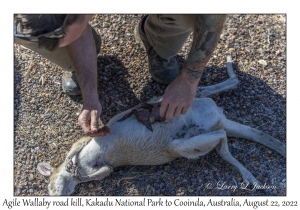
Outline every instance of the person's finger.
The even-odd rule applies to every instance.
[[[98,127],[99,123],[98,125],[99,120],[98,117],[96,109],[95,111],[94,109],[91,113],[91,132],[98,132]]]
[[[174,113],[174,117],[179,117],[181,115],[183,107],[177,106]]]
[[[88,134],[90,131],[90,124],[88,119],[86,118],[88,117],[83,117],[81,114],[78,119],[78,122],[82,129],[85,134]]]
[[[169,104],[165,117],[166,120],[171,120],[173,118],[176,107],[177,106],[173,106]]]
[[[160,117],[164,119],[168,108],[168,102],[167,102],[163,100],[161,103],[160,110]]]
[[[190,106],[184,106],[182,110],[181,114],[184,114],[182,115],[186,114]]]

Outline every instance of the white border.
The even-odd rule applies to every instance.
[[[275,0],[261,1],[263,0],[242,1],[238,0],[230,1],[161,1],[154,0],[142,2],[143,1],[127,1],[123,0],[107,1],[84,1],[80,2],[76,1],[59,1],[55,0],[41,3],[41,1],[16,0],[4,5],[2,2],[1,9],[2,18],[0,19],[1,33],[1,45],[0,54],[1,66],[0,89],[2,98],[0,127],[2,134],[0,152],[1,156],[0,199],[0,205],[1,207],[5,198],[13,201],[13,162],[13,57],[13,13],[62,13],[66,12],[79,13],[110,13],[112,14],[127,13],[137,14],[148,13],[248,13],[256,14],[257,13],[266,14],[283,13],[287,13],[287,82],[288,86],[287,101],[287,161],[287,197],[246,197],[248,200],[274,200],[279,202],[284,201],[298,201],[298,207],[300,204],[299,196],[297,196],[300,186],[296,176],[300,173],[299,166],[299,152],[297,148],[299,140],[297,135],[299,111],[299,104],[297,96],[299,96],[299,67],[299,18],[297,8],[297,4]],[[230,197],[213,197],[212,199],[220,200],[225,199],[230,200]],[[67,198],[55,198],[51,197],[46,200],[64,200]],[[194,199],[196,197],[180,197],[181,200]],[[203,200],[209,201],[210,197],[199,197]],[[234,199],[243,201],[245,197],[236,197]],[[178,197],[164,197],[163,199],[176,199]],[[143,199],[140,197],[131,197],[136,200]],[[140,207],[126,207],[133,209]],[[20,201],[23,197],[17,197]],[[110,199],[115,199],[118,197],[114,197]],[[157,196],[152,199],[158,199]],[[75,209],[80,207],[71,207]]]

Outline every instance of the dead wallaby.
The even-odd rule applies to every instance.
[[[38,169],[45,175],[50,175],[50,182],[48,188],[50,195],[70,195],[74,190],[76,185],[81,182],[102,179],[109,175],[115,167],[126,165],[157,165],[166,163],[179,157],[192,158],[197,158],[206,154],[215,148],[219,155],[224,159],[236,167],[241,174],[244,181],[253,183],[257,182],[254,176],[240,163],[232,156],[228,149],[227,137],[238,137],[251,140],[264,145],[274,150],[285,157],[286,153],[286,148],[285,143],[281,142],[273,137],[251,127],[226,119],[220,108],[216,106],[215,102],[209,98],[203,98],[215,93],[233,88],[239,83],[233,71],[231,57],[227,57],[227,68],[230,78],[222,83],[216,85],[199,88],[196,97],[189,110],[186,114],[168,121],[156,122],[152,124],[152,131],[143,124],[137,121],[136,117],[132,115],[124,120],[118,121],[133,110],[131,109],[114,116],[107,124],[111,132],[108,136],[94,138],[84,137],[74,144],[68,154],[64,162],[58,168],[54,169],[49,165],[42,163],[38,164]]]

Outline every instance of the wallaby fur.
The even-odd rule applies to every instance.
[[[255,177],[240,163],[231,155],[228,149],[227,137],[238,137],[248,139],[264,145],[274,150],[285,157],[286,153],[286,148],[285,144],[269,135],[248,126],[226,119],[220,108],[216,106],[215,102],[209,98],[195,98],[187,113],[171,120],[152,124],[153,131],[150,131],[147,127],[136,120],[135,116],[132,116],[123,121],[119,122],[117,121],[132,110],[128,110],[115,116],[107,124],[111,132],[108,136],[94,138],[84,137],[74,144],[68,154],[64,163],[54,170],[50,178],[50,182],[48,187],[49,195],[68,195],[72,194],[77,184],[81,182],[102,179],[109,175],[115,167],[126,165],[157,165],[169,162],[179,157],[193,158],[197,158],[206,154],[215,149],[221,157],[237,168],[242,175],[244,181],[253,183],[257,183]],[[230,78],[224,82],[213,86],[204,87],[198,88],[197,97],[202,97],[226,90],[236,86],[238,81],[234,74],[230,57],[228,58],[227,68]]]

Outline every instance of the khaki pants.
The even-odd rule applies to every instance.
[[[184,43],[188,37],[194,29],[195,24],[209,24],[215,19],[216,15],[178,15],[166,14],[164,15],[149,15],[146,21],[146,34],[149,41],[159,55],[164,58],[168,58],[173,56],[177,54],[181,49]],[[47,50],[43,48],[38,48],[37,43],[23,40],[15,37],[15,43],[22,45],[38,53],[49,60],[55,63],[61,67],[65,70],[70,71],[75,71],[73,66],[69,55],[67,51],[64,47],[56,49],[52,52]],[[101,41],[100,36],[93,30],[94,39],[96,43],[97,49],[98,54],[100,50]]]
[[[176,15],[168,14],[162,15],[150,15],[146,20],[146,34],[149,41],[152,46],[155,50],[157,54],[164,58],[169,58],[177,54],[181,49],[184,43],[187,39],[190,34],[195,30],[195,25],[200,31],[200,36],[205,35],[205,30],[200,29],[204,26],[211,29],[215,29],[219,18],[225,15],[204,14],[206,15],[194,14],[184,15],[174,14]],[[203,38],[197,36],[195,41],[199,41]]]
[[[177,54],[181,49],[184,43],[188,37],[194,29],[195,20],[196,15],[173,15],[169,14],[167,15],[149,15],[146,21],[146,35],[151,45],[155,50],[157,54],[164,58],[169,58]]]

